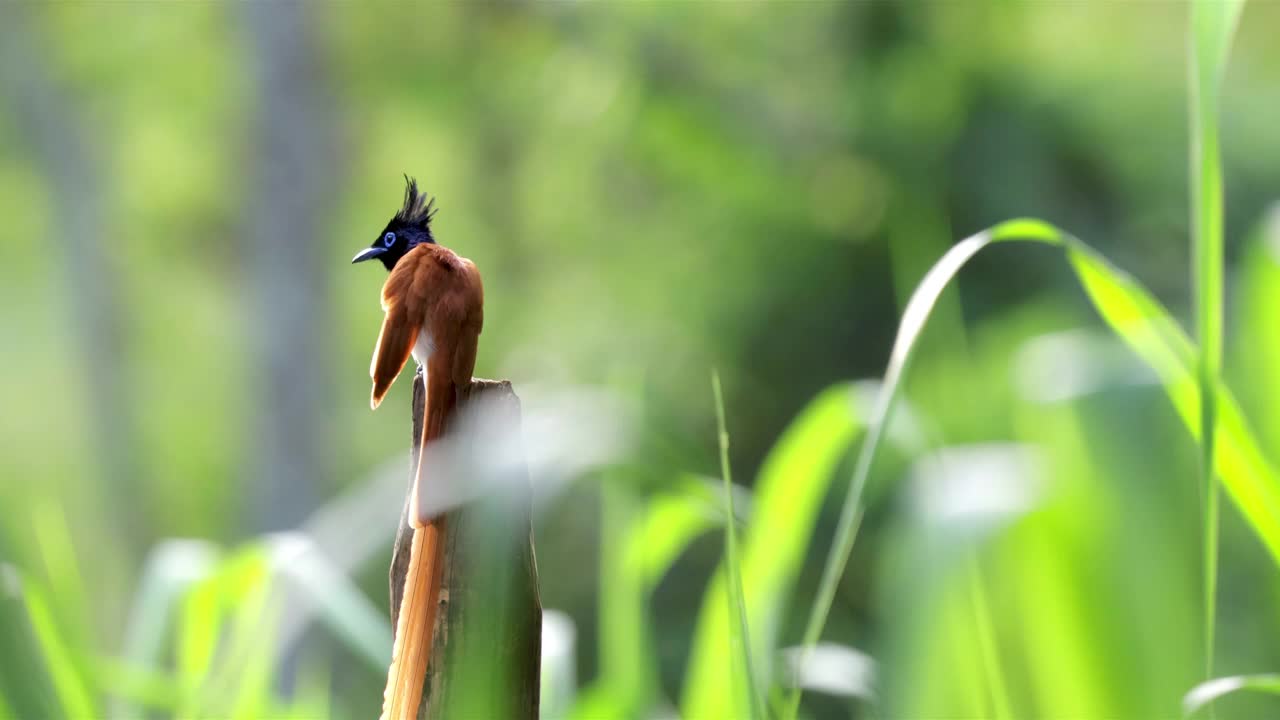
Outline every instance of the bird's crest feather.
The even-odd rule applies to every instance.
[[[403,205],[396,215],[394,219],[407,225],[417,226],[429,231],[431,221],[437,210],[434,203],[434,198],[420,192],[415,179],[405,175],[406,187]]]

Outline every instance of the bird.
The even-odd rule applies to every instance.
[[[434,199],[419,191],[416,180],[407,176],[403,204],[371,245],[355,255],[352,264],[378,259],[389,273],[381,294],[381,307],[385,313],[371,363],[371,409],[377,409],[411,355],[424,371],[426,395],[420,448],[442,437],[450,418],[469,392],[483,320],[483,286],[475,264],[436,242],[431,225],[436,212]],[[430,478],[424,478],[423,461],[427,454],[420,451],[411,491],[409,521],[413,529],[409,565],[397,621],[391,664],[383,700],[381,720],[411,720],[416,717],[432,645],[443,566],[445,515],[428,512],[422,503]]]

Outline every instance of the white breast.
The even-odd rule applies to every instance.
[[[433,338],[430,333],[426,329],[420,331],[412,351],[412,355],[417,363],[423,366],[426,366],[428,359],[435,349],[435,343]]]

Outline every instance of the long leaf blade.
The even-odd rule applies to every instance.
[[[1223,360],[1223,288],[1224,284],[1223,189],[1218,118],[1220,87],[1234,27],[1243,4],[1242,0],[1198,0],[1192,4],[1191,98],[1190,109],[1192,131],[1191,156],[1192,211],[1196,330],[1199,347],[1198,376],[1200,403],[1202,496],[1203,500],[1203,586],[1205,662],[1206,677],[1213,674],[1215,636],[1219,489],[1214,474],[1217,439],[1216,387]]]

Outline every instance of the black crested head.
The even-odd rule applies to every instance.
[[[417,227],[427,234],[428,242],[434,241],[430,234],[430,223],[437,210],[434,203],[434,199],[419,191],[416,180],[406,175],[406,190],[402,207],[392,219],[405,226]]]
[[[430,225],[436,211],[434,199],[419,191],[416,180],[405,175],[406,187],[403,205],[372,244],[353,258],[353,263],[378,258],[389,272],[410,249],[420,244],[435,242]]]

